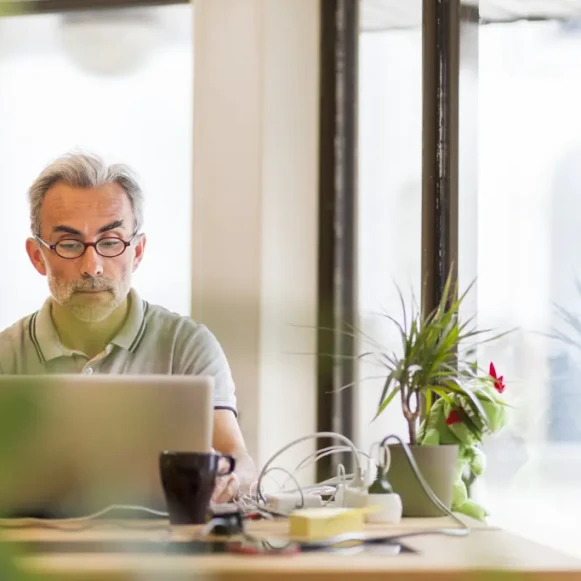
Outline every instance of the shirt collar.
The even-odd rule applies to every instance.
[[[72,355],[72,351],[68,349],[62,344],[52,321],[51,312],[51,307],[52,299],[49,297],[44,303],[41,309],[32,316],[30,328],[30,332],[32,341],[42,362],[64,356],[68,356]]]
[[[123,326],[111,342],[133,353],[140,343],[146,328],[146,314],[148,305],[144,300],[140,298],[137,292],[131,288],[129,295],[129,313]]]
[[[63,345],[53,324],[51,312],[52,299],[49,297],[38,312],[33,315],[30,322],[30,333],[32,341],[42,362],[64,356],[71,356],[74,352]],[[146,326],[147,303],[141,299],[135,290],[131,289],[128,296],[129,302],[129,312],[124,324],[111,343],[131,352],[135,351],[144,335]]]

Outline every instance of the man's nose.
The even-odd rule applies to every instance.
[[[103,259],[96,251],[94,247],[87,247],[85,252],[81,258],[82,261],[81,266],[81,274],[85,276],[97,276],[103,274]]]

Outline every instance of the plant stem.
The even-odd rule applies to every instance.
[[[404,402],[404,414],[408,422],[410,445],[417,445],[417,424],[420,413],[418,395],[416,391],[410,386]],[[416,396],[415,407],[413,407],[412,400]]]
[[[415,418],[410,419],[412,420],[408,420],[409,436],[409,443],[412,447],[413,446],[417,445],[417,435],[416,422]]]
[[[400,394],[401,398],[401,402],[403,414],[408,424],[408,430],[410,442],[409,441],[410,445],[415,445],[415,420],[412,415],[408,404],[409,400],[408,395],[408,385],[404,383],[405,384],[401,384]]]

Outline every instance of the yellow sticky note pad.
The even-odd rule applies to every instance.
[[[293,511],[289,517],[289,537],[302,539],[306,540],[328,538],[345,533],[363,531],[365,523],[365,515],[368,511],[364,509],[352,508],[330,508],[323,507],[319,508],[314,508],[300,509]]]

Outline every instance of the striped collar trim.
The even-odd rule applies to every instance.
[[[123,326],[111,342],[116,345],[133,353],[135,352],[141,343],[145,334],[147,326],[147,315],[149,308],[149,304],[139,297],[138,293],[132,288],[129,294],[129,312],[126,320]]]
[[[49,297],[45,302],[40,310],[32,315],[29,326],[30,336],[32,342],[42,363],[59,357],[71,355],[72,351],[66,348],[62,343],[52,321],[51,310],[51,298]]]

